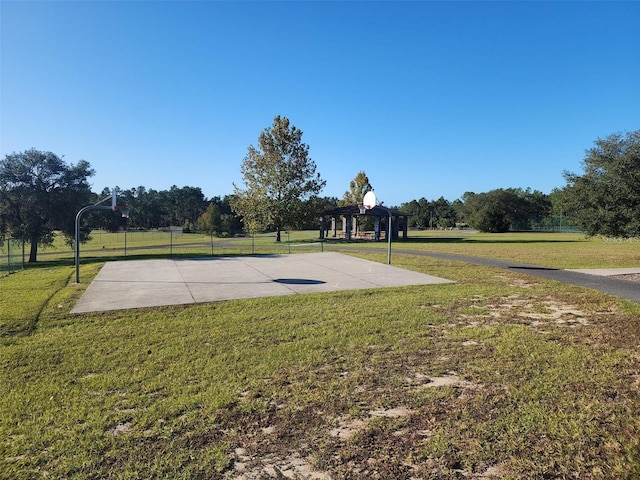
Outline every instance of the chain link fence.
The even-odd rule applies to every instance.
[[[25,264],[25,243],[23,240],[9,239],[0,240],[0,276],[7,275],[23,269]]]
[[[307,252],[318,252],[324,250],[324,244],[319,241],[319,231],[282,231],[280,243],[275,241],[275,232],[243,237],[217,237],[201,233],[183,233],[182,227],[168,227],[162,229],[109,232],[96,230],[91,232],[91,240],[80,245],[80,259],[81,263],[93,260],[108,260],[141,259],[147,257],[176,257],[263,254],[283,254]],[[37,258],[38,262],[74,261],[74,246],[60,233],[55,236],[53,244],[47,247],[39,246]],[[30,244],[26,243],[26,259],[28,259]]]

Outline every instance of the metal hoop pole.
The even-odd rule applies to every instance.
[[[76,215],[75,224],[75,239],[74,243],[75,257],[75,275],[76,283],[80,283],[79,270],[80,248],[80,221],[82,214],[89,210],[95,209],[108,210],[112,210],[112,207],[108,206],[95,205],[91,205],[82,208]]]

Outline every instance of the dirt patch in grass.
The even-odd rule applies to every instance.
[[[416,349],[400,353],[374,347],[368,352],[372,360],[349,368],[339,364],[325,364],[317,385],[344,384],[335,390],[343,393],[327,404],[310,385],[303,409],[282,401],[291,396],[281,391],[273,401],[270,411],[256,417],[254,428],[239,427],[234,464],[224,478],[369,479],[547,478],[577,477],[586,478],[612,478],[629,468],[621,458],[638,459],[620,440],[640,430],[640,424],[620,422],[619,414],[630,409],[640,414],[640,404],[637,400],[640,378],[634,371],[640,364],[640,355],[614,354],[611,347],[634,348],[629,339],[615,346],[607,343],[615,334],[606,333],[638,320],[606,305],[568,301],[552,295],[538,296],[527,293],[534,286],[521,286],[523,293],[498,296],[477,295],[454,304],[418,304],[418,308],[442,309],[449,321],[429,328],[433,344],[427,349]],[[615,363],[619,376],[595,372],[589,365],[603,361]],[[602,352],[592,357],[589,348]],[[285,389],[295,388],[295,379]]]
[[[7,440],[0,461],[0,478],[36,478],[44,464],[56,478],[116,478],[273,479],[419,479],[640,478],[640,310],[604,294],[482,267],[465,268],[441,263],[439,273],[460,280],[453,285],[267,299],[75,317],[45,313],[36,330],[4,346],[0,402],[4,416],[0,431]],[[414,268],[426,270],[428,260],[418,259]]]

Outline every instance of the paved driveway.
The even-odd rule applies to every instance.
[[[105,264],[73,309],[73,313],[219,301],[232,299],[385,287],[452,283],[448,280],[334,252],[301,254],[225,257],[194,259],[165,259],[109,262]]]

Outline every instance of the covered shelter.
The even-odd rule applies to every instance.
[[[350,205],[326,210],[320,216],[320,238],[340,238],[348,240],[369,238],[379,242],[384,231],[384,240],[388,239],[390,230],[392,240],[399,240],[399,231],[402,231],[402,238],[407,240],[408,221],[409,213],[377,205],[361,214],[360,205]],[[373,231],[362,230],[358,219],[364,217],[374,218]],[[338,222],[341,222],[340,234],[338,234]],[[389,217],[391,217],[391,225],[389,226]]]

